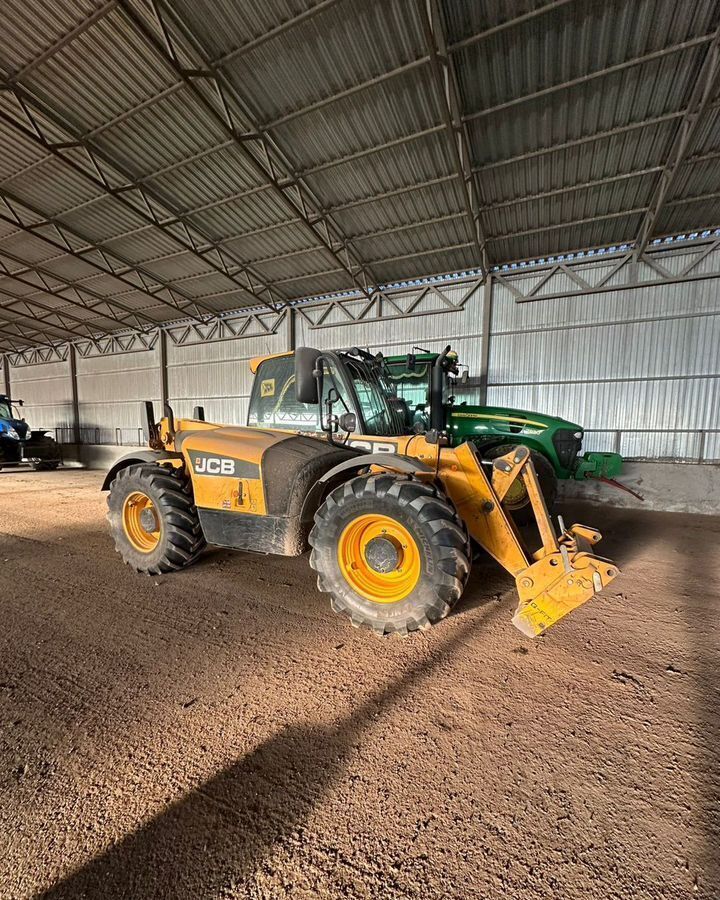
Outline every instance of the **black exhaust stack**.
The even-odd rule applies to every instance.
[[[162,447],[158,427],[155,421],[154,408],[152,401],[144,401],[141,406],[141,416],[143,435],[145,441],[152,449],[159,449]]]
[[[443,399],[444,379],[444,366],[447,356],[451,349],[451,345],[448,345],[437,358],[434,364],[431,376],[431,388],[430,429],[440,434],[445,431],[445,420]]]

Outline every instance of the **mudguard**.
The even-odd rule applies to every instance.
[[[358,454],[357,455],[334,466],[322,475],[307,493],[302,507],[301,520],[306,523],[311,523],[314,515],[324,499],[335,487],[352,477],[360,471],[374,465],[381,466],[389,471],[410,475],[418,473],[434,474],[435,469],[417,459],[403,455],[391,453]]]
[[[183,459],[182,454],[168,451],[135,451],[121,457],[111,468],[106,475],[102,485],[101,490],[105,491],[110,489],[111,484],[118,472],[127,467],[134,464],[147,463],[157,463],[162,460],[167,459]]]
[[[409,474],[422,473],[427,474],[434,473],[435,469],[420,460],[400,454],[388,453],[374,453],[361,455],[340,463],[329,470],[318,480],[321,484],[335,479],[337,475],[346,471],[363,469],[372,465],[381,466],[385,469],[403,474]]]

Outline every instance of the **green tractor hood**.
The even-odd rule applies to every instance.
[[[621,472],[622,458],[619,454],[592,452],[580,456],[584,434],[582,426],[561,418],[513,408],[489,406],[473,406],[462,403],[451,408],[448,425],[454,444],[470,439],[482,449],[515,441],[524,444],[546,456],[552,464],[557,476],[562,479],[613,478]]]

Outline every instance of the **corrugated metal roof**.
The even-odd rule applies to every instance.
[[[75,320],[48,319],[46,305],[107,331],[132,325],[131,310],[146,323],[264,304],[274,305],[320,293],[371,289],[376,284],[617,242],[642,242],[654,236],[720,224],[720,82],[710,63],[719,41],[720,8],[714,0],[608,0],[477,0],[244,0],[56,0],[5,0],[0,31],[0,250],[55,275],[54,293],[24,297],[21,285],[6,283],[0,305],[22,322],[39,322],[28,341],[57,340]],[[473,177],[464,179],[455,144],[460,136]],[[106,299],[102,313],[83,310],[99,301],[73,289],[83,287]],[[689,124],[690,140],[683,146],[677,138]],[[480,240],[471,221],[479,218]]]

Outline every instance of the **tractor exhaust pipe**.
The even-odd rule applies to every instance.
[[[445,420],[443,399],[444,379],[444,364],[451,347],[449,344],[437,358],[434,364],[431,376],[431,391],[430,428],[439,434],[445,430]]]

